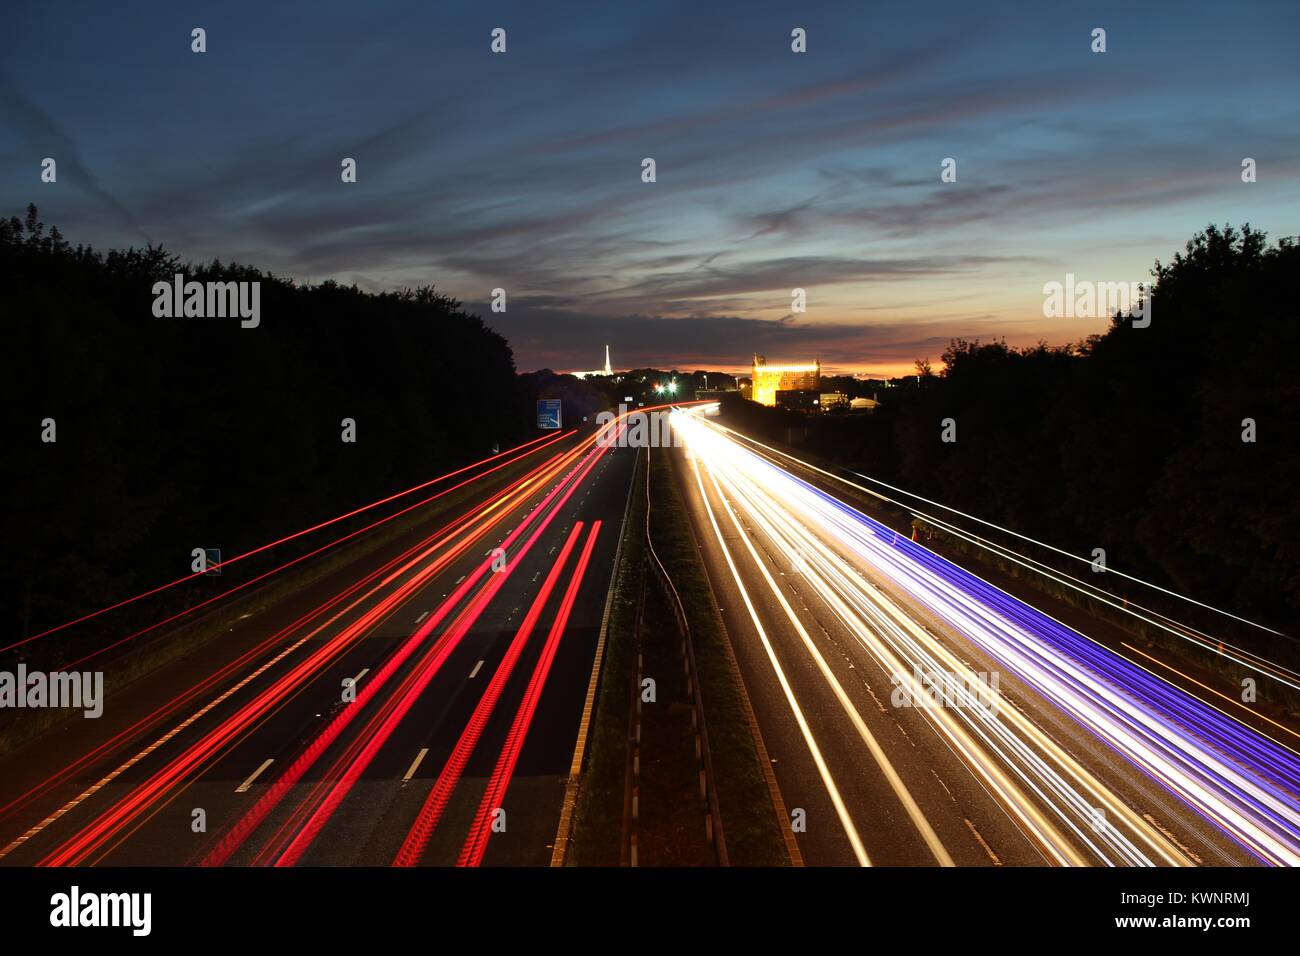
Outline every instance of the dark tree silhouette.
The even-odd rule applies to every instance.
[[[29,207],[25,220],[0,220],[0,282],[5,302],[7,503],[0,567],[3,633],[11,640],[187,572],[191,548],[212,546],[232,554],[422,479],[534,433],[528,384],[517,376],[506,340],[431,287],[375,295],[331,282],[303,286],[240,264],[185,264],[159,246],[100,252],[69,244]],[[154,318],[152,284],[180,272],[192,279],[261,282],[261,326],[244,330],[237,319]],[[341,442],[341,421],[356,419],[357,443]],[[57,443],[41,443],[41,421],[56,421]]]
[[[1169,261],[1154,266],[1150,327],[1136,329],[1126,317],[1116,316],[1107,332],[1068,346],[1013,348],[1001,343],[954,341],[943,355],[943,370],[918,388],[892,388],[879,411],[870,416],[810,419],[812,450],[920,493],[1085,555],[1104,546],[1110,563],[1239,613],[1260,617],[1287,632],[1300,631],[1300,390],[1295,364],[1300,352],[1300,309],[1296,308],[1300,247],[1287,238],[1270,247],[1263,232],[1210,225]],[[789,415],[758,410],[749,424],[778,437]],[[939,422],[949,416],[958,422],[958,442],[941,443]],[[1257,441],[1243,442],[1246,418],[1255,421]]]

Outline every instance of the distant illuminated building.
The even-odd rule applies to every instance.
[[[753,401],[770,406],[776,406],[777,391],[806,391],[819,393],[821,386],[820,360],[810,365],[768,365],[765,356],[755,354],[753,360],[751,395]]]
[[[572,375],[578,378],[584,379],[589,376],[610,376],[614,375],[611,364],[609,345],[605,345],[605,364],[603,369],[570,372]]]
[[[775,396],[775,407],[805,411],[813,411],[819,409],[820,398],[817,391],[802,389],[778,389]]]

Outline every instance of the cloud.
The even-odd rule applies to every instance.
[[[1294,200],[1300,160],[1295,107],[1283,94],[1296,69],[1283,31],[1227,11],[1168,21],[1158,42],[1122,43],[1144,27],[1136,11],[1111,13],[1112,53],[1096,58],[1060,19],[958,4],[869,10],[856,2],[820,4],[798,15],[809,32],[809,54],[789,53],[790,13],[772,5],[676,3],[595,5],[580,18],[558,17],[533,3],[510,6],[510,54],[487,53],[487,22],[472,5],[411,9],[395,22],[374,24],[350,9],[311,19],[228,6],[212,12],[211,36],[244,39],[200,58],[177,46],[162,3],[55,27],[31,15],[5,64],[18,77],[41,75],[49,48],[71,51],[41,86],[39,108],[0,73],[0,93],[25,155],[1,154],[0,198],[16,213],[33,197],[34,156],[56,155],[69,183],[48,215],[73,240],[118,246],[154,235],[182,258],[240,260],[292,277],[352,282],[371,290],[430,284],[483,310],[492,287],[508,289],[510,312],[484,315],[509,334],[522,366],[588,367],[607,337],[622,362],[733,364],[755,351],[844,362],[902,361],[937,353],[951,336],[1031,335],[1044,272],[1108,270],[1138,276],[1209,220],[1250,220],[1278,235],[1300,232]],[[1204,51],[1226,25],[1250,35],[1255,58],[1242,70],[1207,71]],[[1261,182],[1242,189],[1236,152],[1260,160]],[[794,287],[807,289],[811,313],[783,320]],[[337,176],[343,155],[358,159],[359,182],[344,186]],[[940,159],[958,158],[958,183],[938,182]],[[656,157],[658,182],[641,183],[640,160]]]
[[[50,157],[56,160],[60,183],[82,191],[116,216],[124,229],[149,245],[152,241],[130,210],[101,185],[91,168],[84,162],[74,141],[64,133],[57,123],[4,72],[0,69],[0,101],[5,102],[6,120],[40,155],[31,160],[32,183],[38,183],[39,159]]]

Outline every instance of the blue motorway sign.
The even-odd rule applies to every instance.
[[[561,401],[556,399],[537,400],[537,425],[539,429],[558,429],[562,428],[561,419]]]

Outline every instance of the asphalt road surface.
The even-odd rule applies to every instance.
[[[68,720],[0,762],[0,865],[289,865],[390,865],[404,850],[407,864],[549,864],[632,476],[635,450],[600,447],[589,433],[566,437],[530,455],[526,471],[485,476],[474,483],[472,499],[301,589],[192,653],[109,697],[101,720]],[[429,796],[441,778],[444,795],[431,809]]]
[[[687,505],[803,857],[808,865],[1224,865],[1295,862],[1299,840],[1294,752],[1199,701],[1114,657],[999,593],[976,591],[976,579],[933,561],[934,555],[837,502],[830,482],[820,489],[791,476],[780,458],[696,413],[676,420],[687,445],[676,453]]]

